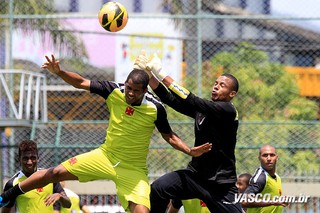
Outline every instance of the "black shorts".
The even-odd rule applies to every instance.
[[[205,202],[208,208],[212,212],[240,213],[242,212],[240,203],[235,203],[235,196],[238,192],[235,183],[218,184],[213,181],[205,180],[200,177],[194,172],[188,169],[184,169],[168,173],[158,179],[151,184],[151,212],[166,212],[162,210],[168,203],[170,199],[176,200],[181,200],[192,199],[197,198]],[[175,203],[175,207],[178,207],[179,204]]]

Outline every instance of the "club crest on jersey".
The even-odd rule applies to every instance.
[[[133,108],[129,106],[127,106],[125,111],[125,115],[126,114],[130,116],[132,116],[134,112],[134,108]]]
[[[77,159],[74,157],[73,157],[68,160],[68,161],[70,165],[75,165],[73,164],[77,163]]]
[[[43,192],[43,188],[37,188],[36,191],[39,192]]]

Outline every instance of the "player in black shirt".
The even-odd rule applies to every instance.
[[[239,203],[234,203],[235,197],[237,190],[235,183],[237,179],[234,154],[238,125],[238,113],[231,101],[237,94],[239,85],[237,80],[232,74],[223,74],[215,80],[213,87],[211,100],[206,100],[198,97],[181,86],[163,71],[160,59],[155,55],[149,63],[147,58],[143,52],[136,60],[135,65],[145,70],[151,76],[149,84],[162,101],[179,112],[195,119],[195,146],[209,142],[212,143],[212,150],[199,157],[193,157],[186,169],[178,170],[164,175],[152,183],[151,188],[151,213],[155,212],[164,213],[170,200],[170,199],[179,200],[198,198],[204,201],[211,212],[225,212],[230,213],[237,212],[241,213],[241,207]],[[159,83],[157,79],[161,80],[164,84]],[[156,77],[152,76],[152,72]]]

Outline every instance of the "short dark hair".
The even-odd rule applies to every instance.
[[[238,178],[246,178],[247,182],[249,182],[250,178],[251,180],[252,175],[248,173],[243,173],[239,175]]]
[[[221,75],[224,76],[232,80],[233,84],[232,85],[232,89],[237,92],[238,92],[239,88],[239,83],[236,77],[231,74],[227,73],[225,73]]]
[[[126,81],[127,83],[130,78],[132,80],[134,84],[142,84],[143,89],[146,89],[149,83],[149,77],[147,73],[143,70],[137,69],[135,69],[131,71],[127,77]]]
[[[18,152],[19,158],[20,158],[23,152],[30,151],[35,151],[38,157],[38,150],[36,142],[32,140],[25,140],[23,141],[19,144],[19,154]]]

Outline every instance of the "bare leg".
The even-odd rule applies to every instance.
[[[169,202],[167,213],[178,213],[179,211],[179,209],[177,209],[173,206],[171,200],[170,203]]]
[[[25,180],[20,183],[19,185],[21,189],[23,192],[27,192],[33,189],[40,188],[45,186],[50,183],[55,183],[59,182],[63,180],[78,180],[78,178],[72,174],[70,173],[60,164],[61,165],[55,166],[57,167],[41,170],[40,170],[34,173],[29,177]]]
[[[129,205],[130,211],[132,213],[149,213],[149,209],[145,206],[140,204],[132,203],[134,202],[129,201]]]

